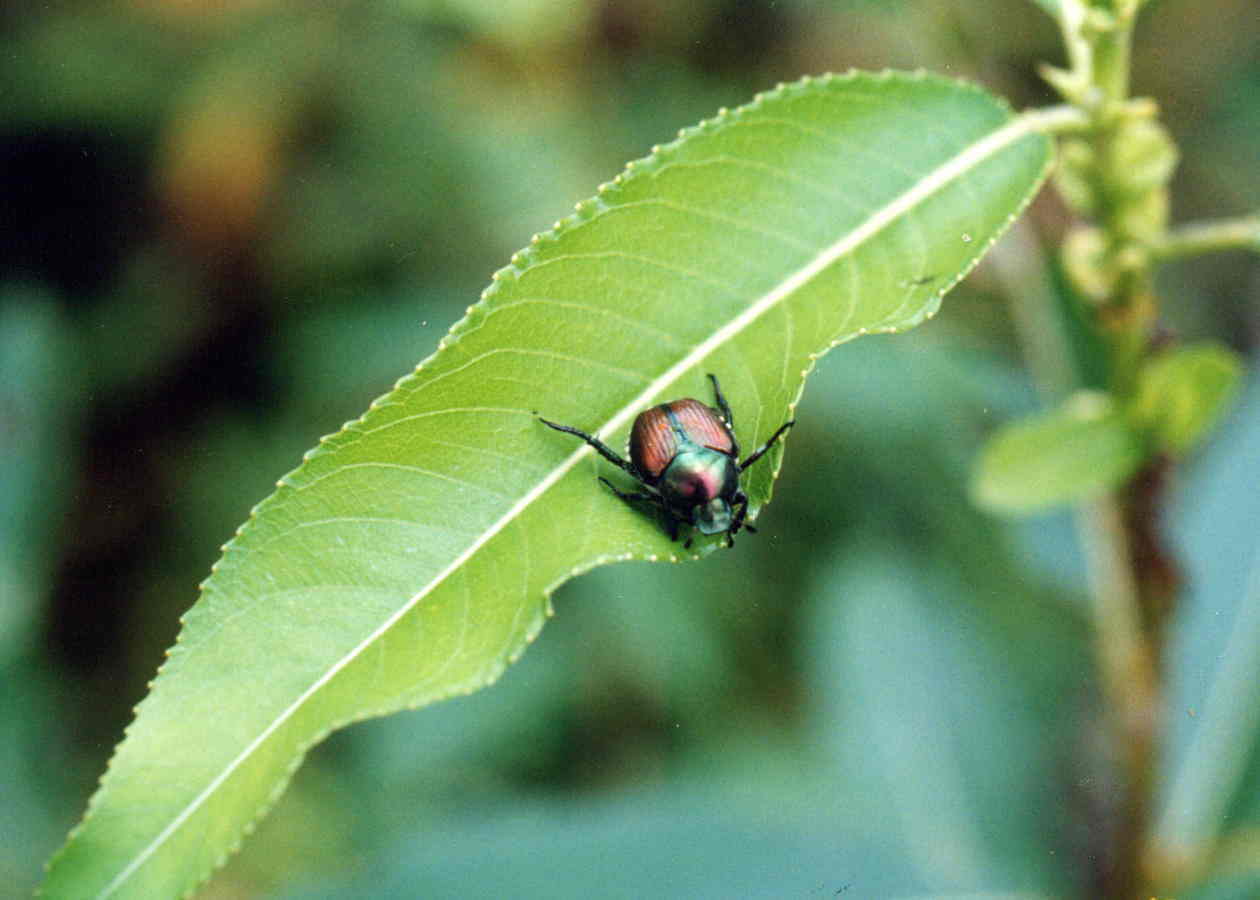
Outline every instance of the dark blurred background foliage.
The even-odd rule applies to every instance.
[[[1034,66],[1062,59],[1053,23],[1029,2],[630,0],[387,0],[306,4],[274,0],[63,2],[7,5],[0,15],[0,719],[0,883],[26,895],[76,819],[224,540],[308,446],[355,415],[424,357],[510,254],[655,142],[780,80],[847,67],[928,69],[980,81],[1018,107],[1053,102]],[[1063,894],[1088,893],[1096,818],[1094,701],[1079,563],[1068,516],[1009,526],[974,512],[964,497],[968,465],[986,431],[1035,403],[1010,322],[1009,303],[1059,285],[1047,250],[1064,230],[1062,208],[1048,191],[994,257],[947,299],[942,317],[908,336],[860,341],[832,352],[810,383],[762,534],[698,565],[601,568],[558,592],[554,622],[500,684],[473,697],[349,729],[317,748],[278,807],[204,896],[823,896],[1033,884]],[[1173,188],[1175,219],[1248,213],[1260,192],[1260,38],[1253,0],[1161,0],[1139,27],[1134,88],[1159,100],[1184,157]],[[1260,265],[1239,253],[1172,267],[1161,277],[1168,326],[1187,337],[1218,336],[1254,357]],[[1254,385],[1237,417],[1258,414]]]

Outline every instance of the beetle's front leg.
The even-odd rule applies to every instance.
[[[795,420],[789,420],[779,427],[766,443],[756,450],[745,460],[739,464],[739,471],[742,472],[752,465],[774,445],[786,431],[795,424]]]
[[[659,507],[665,520],[665,525],[671,541],[677,541],[679,536],[679,520],[670,510],[663,498],[658,494],[647,492],[628,492],[620,490],[607,479],[601,476],[598,480],[606,486],[619,498],[628,503],[641,502],[647,502]],[[686,546],[690,547],[690,540]]]
[[[745,525],[748,503],[748,497],[740,490],[732,500],[732,504],[736,509],[730,526],[727,531],[728,547],[734,547],[734,535],[743,527],[755,532],[751,525]]]
[[[722,392],[716,375],[709,373],[707,376],[712,383],[718,408],[726,422],[727,426],[733,430],[734,426],[732,413],[728,403]]]
[[[731,454],[737,461],[740,454],[739,444],[734,431],[733,413],[721,389],[716,375],[709,373],[707,376],[712,383],[717,405],[729,433],[732,446]]]
[[[654,494],[643,492],[626,492],[621,490],[614,485],[607,479],[601,476],[597,479],[608,487],[614,494],[624,501],[628,502],[639,501],[647,501],[658,505],[662,505],[662,501],[660,497]]]

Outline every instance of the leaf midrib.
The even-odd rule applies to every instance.
[[[919,180],[892,201],[872,213],[864,222],[845,234],[707,338],[685,354],[617,412],[595,434],[604,439],[628,424],[633,417],[695,366],[839,260],[939,191],[1001,150],[1047,124],[1047,114],[1034,112],[1018,116],[971,144]],[[122,886],[231,776],[269,738],[306,704],[315,694],[391,629],[398,621],[460,568],[594,450],[583,443],[533,488],[525,494],[463,552],[387,618],[374,631],[332,665],[253,739],[97,896],[105,899]]]

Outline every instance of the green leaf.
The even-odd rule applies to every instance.
[[[790,416],[815,358],[830,347],[863,334],[908,329],[935,313],[943,293],[967,272],[1030,198],[1049,165],[1049,140],[977,88],[921,75],[856,75],[802,80],[701,124],[638,162],[514,258],[425,363],[357,420],[310,452],[229,543],[75,834],[53,862],[44,890],[48,896],[175,896],[192,889],[237,846],[244,832],[275,800],[308,747],[349,722],[476,690],[496,679],[539,631],[548,613],[548,593],[574,575],[614,559],[675,557],[678,551],[655,521],[615,499],[594,478],[610,470],[587,446],[539,425],[535,413],[589,430],[617,445],[643,407],[679,396],[709,397],[705,372],[722,377],[742,445],[752,449]],[[754,511],[767,501],[782,448],[744,480]],[[697,544],[701,554],[718,548],[709,538]]]
[[[1074,395],[1059,409],[1013,422],[1000,429],[982,450],[973,479],[972,496],[978,504],[995,512],[1024,513],[1039,511],[1088,499],[1121,483],[1139,467],[1147,454],[1142,440],[1104,393],[1082,391]]]
[[[1137,392],[1131,411],[1136,421],[1151,431],[1155,444],[1169,453],[1181,455],[1193,448],[1208,431],[1234,398],[1243,369],[1241,358],[1226,347],[1213,341],[1186,346],[1161,354],[1145,364],[1140,372]]]

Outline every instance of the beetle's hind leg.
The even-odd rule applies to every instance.
[[[632,464],[594,436],[576,428],[552,422],[539,416],[539,421],[555,430],[576,436],[592,447],[607,460],[638,479],[638,474]]]

